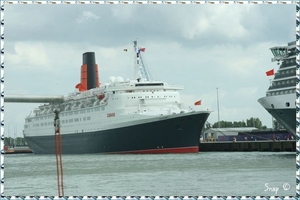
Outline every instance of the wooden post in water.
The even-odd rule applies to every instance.
[[[54,121],[55,131],[55,147],[56,163],[57,173],[58,191],[58,196],[64,196],[63,178],[63,174],[62,157],[62,144],[60,130],[59,111],[57,110],[55,110],[55,117]]]

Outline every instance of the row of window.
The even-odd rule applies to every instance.
[[[33,127],[38,127],[42,126],[40,127],[45,126],[54,125],[54,122],[42,122],[44,123],[39,123],[33,124]],[[81,118],[77,118],[73,119],[70,119],[62,120],[62,123],[70,123],[75,122],[82,121]],[[89,116],[87,117],[83,117],[83,121],[90,120],[91,120],[91,117]],[[26,125],[25,124],[25,128],[27,128],[30,126]]]
[[[78,111],[70,111],[66,113],[62,113],[61,116],[65,116],[76,115],[80,113],[81,114],[87,113],[100,111],[104,111],[105,109],[105,107],[96,107],[98,108],[94,108]]]
[[[272,82],[272,86],[276,86],[288,84],[293,83],[295,83],[295,79],[291,79],[293,80],[288,80],[278,81],[274,81]]]
[[[39,123],[33,124],[33,127],[39,127],[42,126],[40,127],[44,126],[48,126],[46,125],[50,126],[48,125],[54,125],[54,122],[46,122],[42,123]],[[25,125],[25,128],[27,128],[27,125]]]
[[[278,95],[289,94],[294,93],[297,91],[294,89],[290,89],[288,90],[284,90],[273,92],[269,92],[268,91],[267,96],[273,96]]]
[[[159,92],[163,90],[161,90],[143,90],[143,92]],[[140,92],[140,90],[135,90],[137,91],[131,90],[126,90],[125,92],[127,93]],[[123,92],[118,92],[121,93]]]
[[[98,108],[94,108],[78,111],[71,111],[59,114],[61,115],[59,116],[65,116],[76,115],[80,113],[81,114],[93,112],[104,111],[105,109],[105,107],[96,107]],[[34,118],[36,121],[41,120],[50,119],[54,119],[54,115],[52,113],[51,115],[39,117]],[[33,120],[31,119],[27,119],[27,122],[31,122]]]
[[[83,120],[83,121],[90,120],[91,120],[91,117],[89,116],[87,117],[82,117],[84,118],[81,120],[81,118],[70,119],[66,120],[62,120],[62,123],[70,123],[75,122],[82,121]]]
[[[149,96],[141,97],[143,96],[139,96],[137,97],[138,99],[145,98],[155,98],[155,96]],[[174,97],[175,99],[176,96],[169,96],[169,97],[169,98],[173,98]],[[135,99],[136,97],[132,97],[130,98]],[[165,97],[163,98],[167,98],[168,96],[163,96]],[[157,96],[157,98],[160,98],[160,96]],[[129,97],[126,98],[129,99]]]
[[[296,61],[296,59],[294,58],[290,59],[287,59],[283,62],[287,64],[290,63],[295,63]]]
[[[295,74],[296,73],[296,69],[288,69],[286,70],[282,70],[278,71],[279,76],[280,75],[291,74]]]
[[[156,92],[154,91],[159,92],[164,91],[165,93],[166,89],[162,89],[164,90],[143,90],[143,92]],[[175,89],[171,91],[176,91]],[[172,90],[168,90],[170,91]],[[138,92],[138,91],[137,90],[137,92]]]

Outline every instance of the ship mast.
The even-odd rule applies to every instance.
[[[150,79],[147,71],[144,65],[141,52],[142,52],[146,49],[145,48],[141,48],[137,46],[137,41],[134,41],[134,48],[135,56],[134,63],[135,79],[139,81],[150,81]]]

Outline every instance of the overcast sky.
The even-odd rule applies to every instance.
[[[4,90],[6,94],[67,95],[75,90],[75,85],[80,82],[80,67],[82,63],[82,54],[87,51],[95,51],[100,73],[100,82],[104,83],[108,81],[109,76],[121,76],[125,79],[133,77],[133,56],[130,51],[124,53],[123,48],[132,49],[132,41],[138,38],[139,46],[147,48],[143,56],[155,80],[160,80],[170,84],[183,85],[184,89],[181,93],[181,100],[187,107],[196,101],[202,99],[201,108],[215,111],[208,118],[209,123],[214,123],[218,121],[217,104],[217,86],[219,93],[220,119],[228,121],[239,121],[254,117],[261,118],[263,125],[271,127],[272,117],[256,100],[264,96],[270,81],[265,72],[273,68],[278,69],[277,63],[271,62],[272,54],[268,48],[279,45],[284,45],[295,40],[295,5],[139,5],[11,5],[5,4],[5,41],[4,45],[5,51],[5,85]],[[25,117],[40,104],[19,104],[5,103],[5,133],[10,132],[10,136],[22,134]]]

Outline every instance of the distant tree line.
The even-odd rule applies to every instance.
[[[276,120],[273,120],[273,124],[274,130],[281,130],[286,128],[281,124],[281,123]]]
[[[262,124],[261,120],[258,118],[251,117],[245,121],[233,121],[235,122],[228,121],[224,121],[216,122],[213,124],[206,122],[204,130],[206,130],[210,128],[223,128],[242,127],[254,127],[259,129],[260,130],[264,130],[268,129],[268,127]],[[285,129],[283,125],[278,122],[277,120],[273,120],[273,127],[271,127],[271,129],[278,130]]]
[[[23,146],[27,145],[27,144],[24,138],[22,137],[13,138],[9,137],[5,137],[4,140],[4,145],[11,147],[18,146]]]

